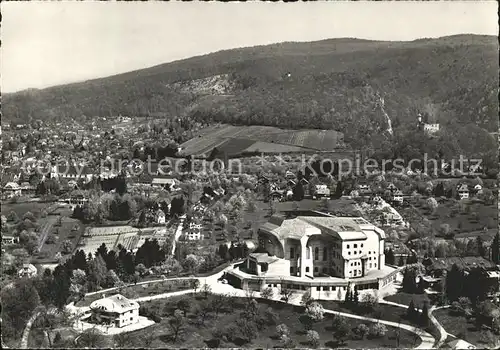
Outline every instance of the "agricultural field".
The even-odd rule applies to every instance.
[[[343,145],[343,134],[333,130],[297,130],[283,129],[265,126],[235,126],[223,124],[201,130],[200,133],[190,140],[181,145],[182,148],[181,155],[208,155],[215,147],[226,152],[231,155],[235,155],[253,152],[272,152],[279,153],[307,151],[330,151]],[[274,150],[271,144],[277,144]]]
[[[149,347],[160,348],[171,347],[196,348],[217,347],[232,348],[236,347],[251,348],[271,348],[282,347],[282,343],[277,335],[276,326],[280,324],[285,324],[296,347],[305,348],[310,348],[304,327],[298,318],[303,314],[303,308],[270,301],[258,301],[258,313],[264,316],[266,324],[256,332],[255,337],[249,342],[244,341],[233,327],[241,317],[240,313],[244,310],[246,301],[242,298],[232,298],[229,303],[224,303],[223,310],[217,314],[210,310],[201,323],[196,311],[206,303],[210,303],[214,296],[208,295],[207,301],[200,292],[198,296],[178,297],[142,303],[142,307],[155,312],[159,322],[146,329],[130,333],[128,346],[140,346],[140,341],[149,338]],[[324,320],[314,323],[313,328],[319,335],[319,348],[327,347],[332,348],[340,347],[351,348],[376,348],[380,347],[391,348],[398,347],[397,332],[396,328],[388,327],[387,333],[379,338],[367,337],[362,339],[351,334],[347,336],[345,343],[340,344],[333,338],[332,315],[325,315]],[[169,318],[178,307],[179,300],[188,298],[188,306],[179,335],[175,342],[169,322]],[[421,340],[412,333],[401,330],[399,337],[399,347],[407,348],[418,346]],[[345,318],[349,331],[364,322],[358,320]],[[215,328],[221,331],[223,336],[218,340],[214,337],[213,332]],[[368,321],[367,326],[372,326]]]
[[[36,263],[45,263],[58,261],[58,253],[60,252],[62,256],[73,252],[76,248],[84,232],[85,228],[83,224],[78,220],[63,216],[53,217],[55,216],[50,216],[46,219],[51,221],[52,226],[49,230],[46,240],[40,251],[35,259]],[[65,247],[65,241],[69,241],[72,246]]]
[[[11,211],[15,212],[18,217],[20,218],[28,211],[32,213],[37,217],[39,217],[39,215],[43,209],[46,209],[54,203],[34,202],[23,202],[21,203],[1,203],[1,214],[7,216]]]

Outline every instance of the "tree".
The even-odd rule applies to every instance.
[[[364,307],[372,311],[374,310],[374,309],[378,304],[378,299],[374,294],[370,293],[364,293],[361,299],[361,301]]]
[[[236,321],[236,326],[240,335],[241,338],[248,343],[249,343],[258,336],[257,328],[254,321],[248,320],[249,319],[240,318]]]
[[[379,338],[384,337],[387,331],[387,327],[384,324],[380,323],[373,323],[369,329],[369,335],[375,338]]]
[[[261,291],[261,297],[265,299],[272,299],[273,297],[274,292],[272,288],[271,287],[267,287]]]
[[[11,288],[2,289],[1,293],[2,307],[2,335],[5,337],[14,337],[20,334],[34,311],[40,304],[40,298],[32,280],[21,280],[14,283],[13,287]]]
[[[177,306],[178,310],[182,311],[184,316],[185,318],[186,316],[188,311],[190,311],[191,307],[191,301],[186,298],[182,298],[177,302]]]
[[[98,329],[94,328],[89,329],[84,331],[78,338],[78,346],[88,348],[103,349],[107,347],[107,343],[106,338]]]
[[[147,270],[147,269],[143,263],[140,263],[136,265],[135,270],[141,277],[144,276]]]
[[[304,197],[305,193],[302,183],[299,181],[293,189],[293,197],[294,201],[300,201],[305,198]]]
[[[205,283],[202,288],[202,291],[204,295],[204,298],[207,299],[209,294],[212,292],[212,289],[210,285]]]
[[[496,265],[500,264],[500,231],[498,231],[495,236],[491,245],[491,259]]]
[[[190,285],[192,289],[194,289],[195,294],[197,290],[200,286],[200,283],[198,279],[194,279],[190,281]]]
[[[90,262],[89,267],[88,279],[92,287],[97,289],[97,288],[102,286],[105,282],[108,271],[107,270],[106,265],[103,259],[100,255],[96,255],[96,257]]]
[[[359,339],[363,339],[365,337],[369,334],[369,328],[367,325],[363,324],[359,324],[359,325],[355,327],[354,332]]]
[[[429,323],[429,307],[427,302],[424,302],[421,313],[421,322],[420,322],[423,326],[427,326]]]
[[[332,321],[333,335],[334,339],[337,341],[338,345],[343,345],[348,337],[350,332],[349,326],[344,318],[338,315],[335,315]]]
[[[389,248],[385,253],[385,258],[386,264],[390,265],[394,265],[395,263],[395,258],[394,253],[392,249],[393,248]]]
[[[212,310],[216,313],[216,316],[218,316],[220,312],[230,305],[230,300],[229,296],[222,294],[214,294],[212,298],[211,299],[211,306]]]
[[[15,212],[11,210],[8,215],[7,217],[7,221],[10,222],[17,222],[19,219],[16,213],[17,212]]]
[[[445,237],[447,237],[449,235],[450,231],[450,225],[445,223],[440,225],[440,234]]]
[[[302,295],[301,300],[301,305],[307,305],[310,301],[311,303],[312,299],[310,291],[308,290]]]
[[[305,314],[314,322],[318,322],[324,319],[324,309],[322,305],[320,303],[316,302],[312,302],[306,305]]]
[[[61,249],[64,254],[68,254],[72,252],[73,250],[73,244],[70,240],[66,240],[62,242]]]
[[[175,310],[173,316],[168,319],[168,324],[172,333],[172,339],[174,343],[178,340],[182,333],[185,327],[186,321],[181,310]]]
[[[415,307],[414,301],[412,300],[411,300],[406,312],[406,315],[409,320],[415,321],[416,319],[417,311]]]
[[[134,337],[129,333],[120,333],[113,336],[113,343],[116,348],[132,348],[134,344]]]
[[[438,206],[438,204],[435,198],[431,197],[432,198],[428,198],[426,203],[428,208],[431,212],[432,213],[434,213]]]
[[[194,311],[194,314],[196,318],[199,325],[204,325],[204,324],[206,320],[209,316],[211,311],[212,311],[211,305],[207,300],[203,301],[197,305]]]
[[[311,347],[316,348],[319,346],[320,341],[320,337],[318,332],[313,330],[309,330],[306,336],[308,341],[311,346]]]
[[[288,303],[290,298],[293,294],[293,290],[287,288],[283,288],[282,286],[281,291],[281,299],[286,303]],[[281,285],[283,286],[283,282]]]
[[[280,324],[276,326],[276,332],[279,338],[281,338],[285,335],[289,335],[290,333],[288,326],[285,324]]]

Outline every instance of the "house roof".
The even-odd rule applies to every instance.
[[[18,189],[20,188],[19,184],[18,184],[14,182],[8,182],[4,187],[4,188],[9,189]]]
[[[97,300],[91,303],[90,308],[93,310],[98,310],[107,312],[122,313],[139,308],[139,304],[132,300],[127,299],[123,295],[119,294],[115,294],[115,295]]]

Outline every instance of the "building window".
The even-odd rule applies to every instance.
[[[377,267],[377,265],[378,264],[374,263],[374,267]]]
[[[346,248],[349,249],[350,247],[349,243],[348,245],[347,243]]]
[[[328,249],[329,248],[325,247],[323,249],[323,261],[326,261],[328,258]]]
[[[317,291],[320,291],[321,289],[320,285],[319,287],[318,285],[316,288]]]
[[[352,252],[348,251],[348,255],[351,255],[351,253]]]
[[[361,242],[360,247],[363,248],[363,243],[362,244]]]
[[[130,320],[131,322],[133,319],[133,317],[131,317]]]
[[[314,272],[317,273],[318,271],[318,267],[314,267]]]
[[[294,249],[292,246],[290,249],[290,258],[293,259],[295,254],[294,253]]]
[[[294,272],[294,267],[290,267],[290,273],[293,274]]]
[[[354,270],[354,276],[357,276],[357,270]]]
[[[315,247],[314,254],[314,260],[318,260],[319,254],[319,248],[317,247]]]
[[[310,251],[309,247],[306,247],[306,259],[310,259]]]
[[[354,244],[353,247],[356,248],[357,248],[357,244]]]
[[[370,262],[369,267],[372,268],[372,263],[371,264]]]
[[[306,267],[305,271],[308,272],[309,272],[309,267]]]

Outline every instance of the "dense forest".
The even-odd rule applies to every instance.
[[[334,129],[345,133],[345,140],[355,147],[373,146],[378,149],[388,140],[389,116],[394,134],[407,135],[415,125],[416,117],[420,112],[430,122],[439,122],[450,138],[455,139],[471,124],[484,131],[493,132],[498,130],[498,42],[493,36],[460,35],[435,39],[423,39],[410,42],[382,42],[352,39],[335,39],[306,43],[286,43],[222,51],[115,76],[40,90],[28,90],[4,96],[3,117],[9,121],[51,118],[60,119],[115,115],[137,116],[159,114],[166,118],[184,116],[206,122],[214,121],[244,125],[256,124],[295,128],[311,128]],[[223,93],[214,93],[214,88],[207,91],[201,82],[198,90],[193,82],[220,75],[226,80]],[[191,82],[188,89],[182,87],[184,82]],[[220,78],[211,80],[220,85]]]

